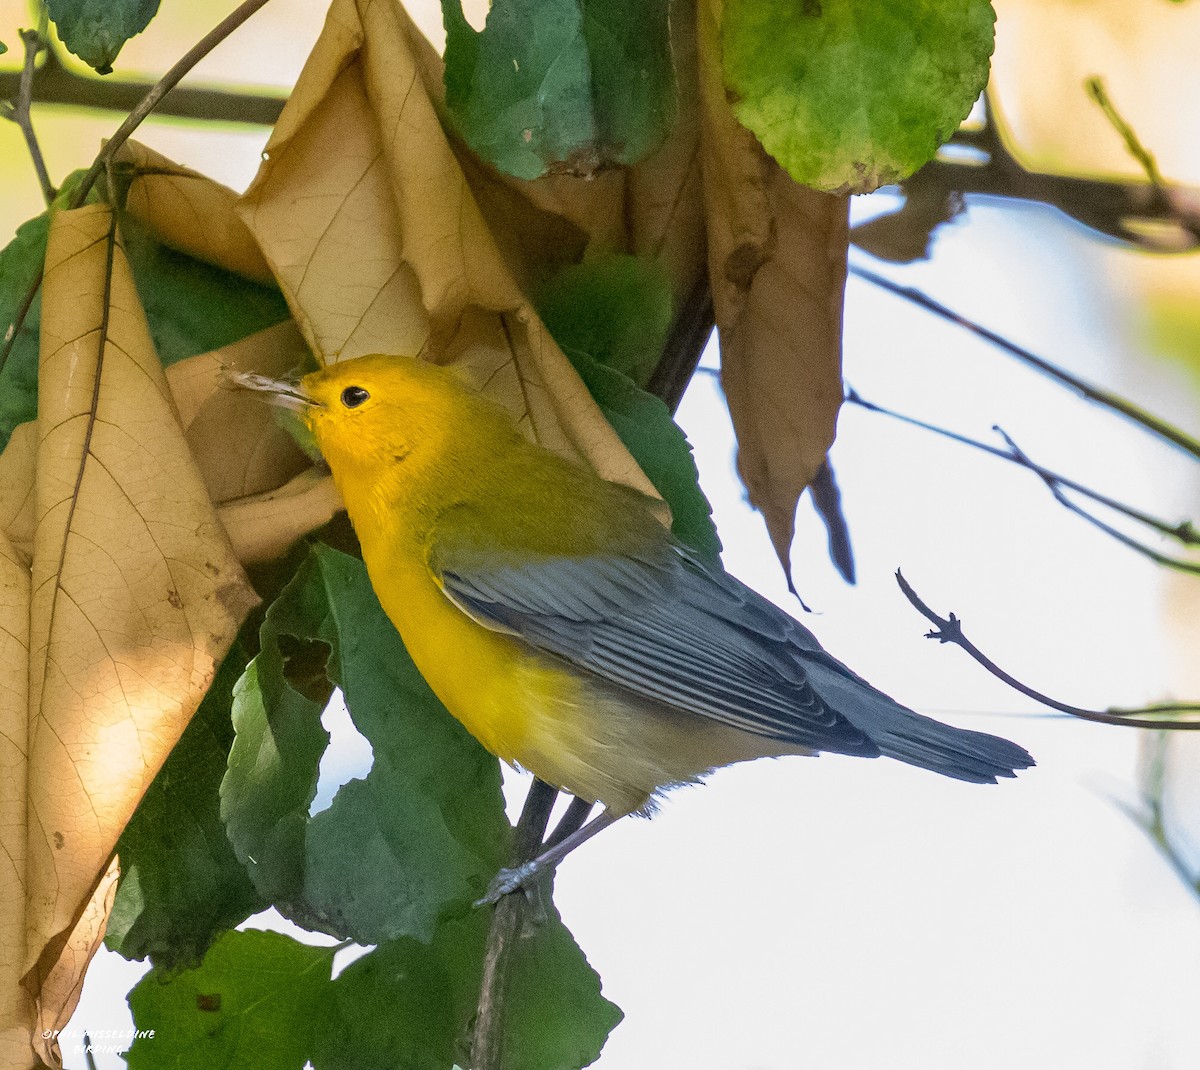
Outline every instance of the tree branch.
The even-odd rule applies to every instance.
[[[979,129],[960,128],[941,153],[902,184],[906,196],[936,200],[964,194],[984,194],[1044,204],[1056,208],[1087,227],[1150,252],[1183,252],[1200,246],[1200,200],[1194,190],[1174,185],[1053,175],[1028,170],[1011,154],[995,123],[989,101],[985,95],[985,121]],[[970,161],[954,160],[950,154],[957,147],[970,149],[979,157]],[[1169,238],[1160,232],[1163,225],[1172,225],[1175,233]],[[1147,231],[1147,224],[1160,228],[1157,234]]]
[[[1167,703],[1135,708],[1113,708],[1103,711],[1086,709],[1058,701],[1034,689],[1003,670],[965,636],[959,618],[952,612],[946,619],[939,616],[918,596],[899,570],[896,574],[897,583],[912,605],[935,626],[925,637],[944,643],[951,643],[960,647],[991,674],[1012,688],[1042,704],[1063,713],[1088,721],[1142,728],[1189,730],[1200,729],[1200,703]]]
[[[993,331],[953,311],[919,290],[899,284],[886,277],[859,266],[850,265],[850,273],[967,330],[1013,356],[1087,400],[1122,415],[1144,430],[1177,448],[1194,459],[1200,460],[1200,441],[1156,416],[1111,392],[1090,384],[1063,368],[1035,354]]]
[[[31,98],[36,103],[72,106],[127,114],[143,99],[155,83],[147,81],[122,80],[78,74],[65,65],[51,44],[43,61],[32,77]],[[187,86],[180,88],[156,109],[157,114],[182,118],[270,126],[274,124],[286,100],[283,96],[237,92]],[[11,98],[17,94],[22,72],[0,70],[0,97]]]
[[[32,98],[33,81],[38,54],[47,49],[47,44],[37,30],[23,30],[19,31],[24,47],[24,63],[17,80],[16,92],[12,103],[5,107],[4,112],[6,117],[17,124],[24,136],[46,204],[50,204],[55,194],[32,123],[30,106]]]
[[[508,978],[508,963],[514,941],[519,938],[529,909],[529,893],[520,891],[501,897],[494,909],[485,952],[480,993],[471,1042],[471,1070],[502,1070],[504,1019]],[[538,856],[557,792],[551,785],[535,779],[531,786],[514,834],[512,865],[518,866]]]

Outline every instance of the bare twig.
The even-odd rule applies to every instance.
[[[33,81],[37,66],[37,57],[48,46],[37,30],[19,30],[24,47],[24,63],[18,79],[17,90],[13,102],[5,107],[3,114],[21,128],[47,206],[51,203],[55,194],[32,122],[31,108]]]
[[[1058,701],[1025,684],[998,666],[965,636],[959,618],[952,612],[946,619],[939,616],[918,596],[899,570],[895,574],[899,586],[912,605],[935,626],[926,636],[942,643],[951,643],[960,647],[990,673],[1012,688],[1046,706],[1081,719],[1102,723],[1142,728],[1167,729],[1200,729],[1200,703],[1168,703],[1136,708],[1113,708],[1103,711],[1086,709]]]
[[[1143,145],[1132,128],[1119,113],[1109,97],[1101,78],[1093,75],[1085,81],[1085,88],[1090,98],[1098,105],[1105,116],[1122,138],[1129,152],[1143,168],[1150,183],[1160,191],[1165,191],[1167,184],[1158,168],[1155,158]]]
[[[920,290],[902,285],[886,277],[852,264],[849,273],[906,300],[984,339],[1089,401],[1122,415],[1138,426],[1195,459],[1200,459],[1200,441],[1156,416],[1113,393],[1088,383],[1072,373],[1018,345],[1007,338],[951,310]]]
[[[925,430],[1027,469],[1050,485],[1075,492],[1186,546],[1200,546],[1200,533],[1190,519],[1172,524],[1093,489],[1070,478],[1030,461],[1024,454],[1018,456],[1009,451],[866,400],[854,388],[848,387],[844,402]]]
[[[528,910],[529,900],[524,892],[503,896],[495,906],[485,952],[480,993],[471,1041],[471,1070],[500,1070],[503,1058],[504,1017],[508,976],[507,966],[514,941],[519,938]],[[517,866],[538,856],[557,793],[550,785],[535,779],[530,788],[514,834],[512,864]]]
[[[52,43],[33,79],[32,100],[39,103],[71,105],[126,114],[143,99],[155,83],[146,81],[94,77],[77,73],[64,65]],[[156,114],[175,117],[269,126],[274,124],[285,102],[285,96],[237,92],[187,86],[177,89],[168,100],[156,107]],[[7,99],[16,95],[21,75],[16,71],[0,71],[0,97]]]
[[[1129,548],[1163,566],[1193,574],[1200,574],[1200,563],[1172,557],[1153,548],[1114,527],[1070,500],[1059,485],[1051,478],[1041,476],[1042,480],[1058,502],[1069,511],[1085,520]],[[1036,472],[1037,468],[1002,428],[995,426],[994,430],[1002,437],[1008,446],[1014,459],[1025,467]]]
[[[80,207],[109,162],[137,127],[159,104],[162,100],[199,61],[265,4],[269,0],[246,0],[190,49],[145,95],[102,149],[72,195],[69,205],[72,209]],[[0,372],[2,372],[41,286],[44,271],[40,267],[23,300],[13,323],[7,326],[3,340],[0,344]]]

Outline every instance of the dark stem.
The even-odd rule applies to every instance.
[[[946,618],[939,617],[917,594],[898,569],[896,576],[899,586],[912,605],[935,626],[926,637],[959,646],[991,674],[1012,688],[1042,704],[1063,713],[1089,721],[1142,728],[1167,729],[1200,729],[1200,703],[1174,703],[1135,708],[1111,708],[1105,711],[1092,710],[1071,705],[1052,698],[1025,684],[998,666],[965,636],[959,619],[953,612]],[[1172,712],[1177,717],[1155,716]]]
[[[701,358],[715,325],[715,316],[708,276],[706,270],[696,282],[680,310],[669,334],[660,359],[646,386],[647,391],[662,399],[674,414]]]
[[[1113,393],[1087,383],[1066,370],[1020,346],[1001,335],[953,311],[919,290],[902,285],[872,271],[852,265],[849,270],[854,275],[969,331],[1015,357],[1089,401],[1118,413],[1138,426],[1196,459],[1200,459],[1200,442],[1181,430]]]
[[[555,847],[577,831],[586,823],[594,805],[578,797],[574,797],[565,813],[553,831],[546,839],[543,845],[543,849],[549,849]]]
[[[19,31],[24,47],[24,64],[18,77],[17,90],[14,101],[6,116],[17,124],[23,134],[46,204],[51,204],[55,194],[32,122],[31,109],[33,85],[38,55],[48,47],[37,30],[23,30]]]
[[[524,891],[503,896],[495,906],[489,931],[484,959],[480,993],[471,1042],[471,1070],[501,1070],[503,1057],[503,1027],[508,974],[507,963],[515,940],[519,937],[528,911],[529,901]],[[531,786],[514,833],[511,865],[516,866],[529,861],[538,855],[557,793],[550,785],[535,779]]]
[[[1195,203],[1194,192],[1177,186],[1133,181],[1107,180],[1054,175],[1027,170],[1009,151],[992,116],[992,110],[985,94],[985,121],[981,128],[958,130],[948,145],[968,147],[984,154],[984,160],[967,162],[952,160],[940,154],[903,184],[907,195],[919,192],[932,198],[952,194],[985,194],[1047,205],[1106,235],[1151,252],[1183,252],[1200,245],[1200,219],[1191,205]],[[1169,238],[1161,234],[1162,223],[1175,224],[1175,231]],[[1156,225],[1156,230],[1138,229],[1137,223]]]

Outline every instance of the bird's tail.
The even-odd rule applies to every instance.
[[[804,660],[810,681],[826,703],[839,712],[873,740],[883,755],[954,778],[975,783],[995,783],[998,777],[1013,777],[1016,770],[1034,766],[1034,760],[1024,748],[1003,738],[980,732],[956,728],[915,713],[868,684],[830,657],[827,662]]]

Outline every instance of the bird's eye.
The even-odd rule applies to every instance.
[[[345,388],[342,392],[341,397],[341,401],[344,406],[348,408],[356,408],[368,400],[370,396],[367,390],[359,386],[352,385]]]

